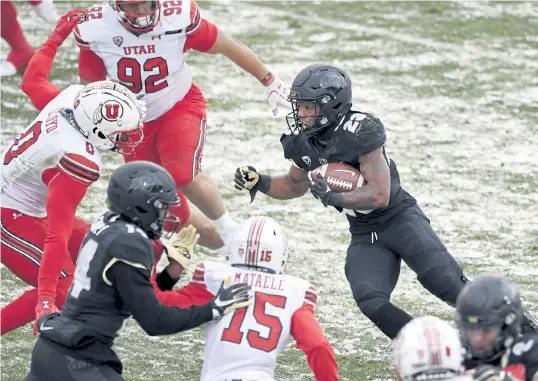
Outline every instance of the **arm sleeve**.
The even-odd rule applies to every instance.
[[[196,306],[184,309],[175,307],[168,307],[161,304],[157,298],[149,278],[149,272],[141,270],[123,261],[118,261],[113,264],[108,273],[111,280],[126,307],[131,310],[134,318],[147,333],[152,336],[172,334],[194,328],[212,320],[212,309],[210,304],[206,304],[202,306]]]
[[[35,107],[40,111],[44,109],[46,105],[52,101],[61,91],[61,90],[52,84],[48,79],[56,52],[58,47],[52,43],[46,42],[34,55],[30,61],[22,79],[21,89],[30,99]]]
[[[326,338],[314,315],[313,305],[305,302],[292,316],[291,325],[291,333],[297,343],[297,347],[303,351],[307,357],[307,361],[314,374],[317,381],[338,381],[338,369],[333,348]]]
[[[214,296],[206,287],[204,279],[205,269],[203,264],[199,264],[196,268],[191,281],[189,284],[181,289],[166,291],[162,291],[163,287],[157,287],[158,282],[154,284],[155,291],[159,300],[162,304],[170,306],[187,307],[194,305],[201,305],[207,303],[209,303]]]
[[[106,69],[104,63],[100,57],[94,52],[88,48],[83,49],[82,46],[79,52],[79,68],[78,66],[79,77],[84,80],[91,83],[92,82],[104,80],[106,79]]]
[[[184,308],[192,306],[199,306],[210,302],[213,297],[212,293],[208,291],[206,287],[196,283],[190,282],[188,285],[180,289],[168,291],[156,291],[157,299],[163,304],[167,306],[174,306]]]
[[[38,294],[41,296],[48,296],[55,299],[57,282],[62,270],[63,261],[68,258],[71,259],[68,249],[68,243],[72,233],[76,210],[87,191],[87,185],[74,180],[63,172],[59,172],[48,184],[48,194],[46,206],[48,226],[47,234],[44,245],[44,250],[39,269],[38,282]]]
[[[191,0],[191,7],[190,16],[191,24],[186,29],[186,34],[187,38],[184,47],[184,51],[192,49],[202,52],[207,52],[214,44],[217,38],[218,30],[216,26],[210,22],[202,18],[201,17],[199,9],[195,1]]]

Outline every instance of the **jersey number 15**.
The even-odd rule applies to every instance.
[[[261,350],[266,352],[270,352],[276,349],[280,338],[283,327],[279,317],[267,314],[265,310],[267,303],[279,308],[285,308],[287,298],[284,296],[267,294],[256,291],[254,300],[253,311],[254,318],[258,324],[269,328],[269,333],[267,338],[262,337],[260,332],[250,329],[246,332],[241,331],[241,327],[247,313],[250,309],[244,308],[236,310],[233,315],[230,324],[228,328],[224,329],[221,340],[239,344],[241,344],[244,334],[245,333],[247,341],[250,347]]]

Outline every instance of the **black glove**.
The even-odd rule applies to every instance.
[[[314,197],[322,202],[325,207],[329,205],[334,207],[340,212],[344,211],[342,208],[337,206],[341,200],[341,196],[337,194],[330,190],[327,183],[323,177],[319,172],[317,175],[316,183],[309,183],[310,190]]]
[[[269,190],[270,186],[270,177],[259,174],[255,168],[251,166],[244,167],[239,167],[236,169],[234,181],[235,181],[235,188],[239,190],[243,190],[245,189],[249,191],[251,198],[251,203],[254,201],[257,191],[260,190],[265,193]]]
[[[216,296],[210,302],[213,312],[213,320],[218,320],[226,314],[234,311],[240,308],[247,307],[252,303],[251,299],[253,295],[251,287],[248,284],[244,283],[235,284],[229,287],[227,287],[230,281],[230,277],[228,277],[222,284]]]
[[[513,379],[511,377],[499,368],[495,366],[487,364],[483,364],[485,365],[480,365],[474,369],[469,372],[472,376],[474,380],[479,381],[508,381]]]

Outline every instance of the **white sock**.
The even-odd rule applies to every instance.
[[[228,212],[225,212],[221,217],[214,221],[217,233],[222,237],[230,230],[235,228],[238,224],[238,223],[229,216]]]

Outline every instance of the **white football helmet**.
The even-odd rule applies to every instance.
[[[393,355],[393,367],[399,379],[405,381],[432,380],[443,380],[452,378],[459,375],[462,370],[463,353],[462,348],[457,330],[441,319],[431,316],[424,316],[412,320],[402,328],[395,340],[395,345]]]
[[[272,218],[263,216],[252,217],[242,223],[240,227],[235,231],[231,239],[228,249],[229,255],[228,259],[230,264],[235,267],[248,268],[253,270],[279,274],[284,272],[285,265],[289,256],[288,239],[282,227]]]
[[[122,85],[109,81],[100,81],[89,84],[82,88],[75,98],[73,106],[73,116],[78,126],[87,139],[99,150],[113,150],[125,154],[132,153],[143,137],[142,128],[146,110],[144,102],[137,100],[132,92]]]

